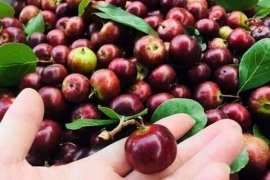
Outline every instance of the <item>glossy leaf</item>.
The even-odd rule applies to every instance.
[[[113,124],[119,122],[118,120],[112,119],[106,120],[108,119],[78,119],[78,120],[71,122],[73,123],[68,123],[65,125],[67,129],[72,130],[76,130],[80,129],[84,127],[95,126],[103,126]]]
[[[230,166],[231,172],[231,174],[233,174],[240,171],[242,169],[246,166],[249,160],[249,157],[247,152],[244,148],[241,153],[238,156],[232,163]]]
[[[237,10],[242,11],[248,10],[253,7],[257,4],[259,0],[214,0],[214,2],[218,5],[222,6],[225,10],[229,11],[233,11]]]
[[[240,63],[239,68],[239,92],[258,87],[270,81],[270,75],[269,77],[270,69],[270,39],[265,38],[259,41],[252,46],[243,56]]]
[[[118,114],[113,110],[107,107],[104,107],[99,105],[98,108],[101,112],[102,112],[107,116],[112,119],[116,119],[120,120],[122,117],[122,116]]]
[[[207,122],[207,118],[203,108],[199,103],[191,99],[179,98],[174,98],[169,100],[168,100],[161,104],[154,112],[151,118],[151,123],[153,123],[163,118],[174,114],[181,113],[185,113],[191,116],[196,122],[195,124],[189,132],[182,137],[179,141],[182,141],[192,136],[203,129],[205,126]]]
[[[0,86],[10,86],[17,85],[22,77],[26,74],[31,72],[35,72],[37,62],[36,57],[31,48],[28,46],[24,44],[18,43],[7,43],[1,46],[0,47],[0,55],[1,53],[0,60]]]
[[[270,8],[270,1],[268,0],[259,0],[259,1],[256,5],[257,8],[260,9]]]
[[[199,44],[200,44],[202,51],[206,50],[207,46],[205,42],[204,41],[203,37],[201,36],[199,31],[195,28],[191,26],[188,26],[184,28],[184,34],[188,35],[189,36],[194,37]]]
[[[15,12],[12,6],[11,6],[5,2],[1,1],[0,2],[0,18],[7,17],[14,17]]]
[[[108,19],[112,20],[119,23],[136,29],[150,35],[158,36],[157,32],[147,23],[142,19],[120,8],[108,3],[103,2],[101,3],[97,3],[92,6],[95,8],[102,12],[100,12],[92,13],[94,14],[101,18]]]
[[[82,16],[84,12],[86,7],[88,6],[91,1],[92,0],[82,0],[79,5],[78,8],[78,16]]]
[[[253,127],[253,132],[254,136],[258,137],[262,139],[263,139],[269,146],[270,142],[269,138],[268,138],[265,136],[263,134],[258,126],[258,125],[255,124]]]
[[[45,24],[42,13],[41,11],[37,16],[32,18],[27,24],[24,29],[25,33],[29,36],[35,32],[44,32],[45,30]]]
[[[269,15],[270,13],[270,7],[268,8],[260,9],[254,16],[253,18],[263,18]]]
[[[124,118],[124,121],[137,118],[141,116],[146,115],[148,111],[148,109],[144,109],[144,110],[134,115],[128,116],[124,116],[123,120]]]

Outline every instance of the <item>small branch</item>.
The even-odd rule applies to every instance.
[[[233,98],[240,99],[240,96],[236,95],[219,95],[222,97],[229,98]]]
[[[122,119],[121,119],[117,127],[115,128],[111,131],[104,130],[100,133],[98,137],[99,137],[105,140],[108,140],[112,138],[125,127],[129,125],[137,125],[135,126],[140,127],[143,125],[141,124],[137,121],[134,119],[130,119],[132,120],[125,121]]]

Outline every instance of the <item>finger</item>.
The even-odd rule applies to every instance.
[[[196,180],[229,180],[230,178],[230,169],[228,165],[224,163],[220,163],[221,162],[217,163],[213,163],[209,165],[208,165],[193,179]]]
[[[39,129],[41,122],[43,118],[44,110],[43,102],[40,96],[35,90],[31,89],[24,89],[17,97],[6,113],[0,125],[0,150],[1,148],[0,159],[3,160],[7,160],[10,162],[17,162],[23,160],[26,156],[31,146],[36,134]]]
[[[197,134],[182,142],[178,145],[178,150],[176,159],[172,165],[165,170],[159,173],[148,175],[142,174],[136,171],[132,171],[129,175],[128,173],[127,179],[145,179],[150,180],[161,179],[166,177],[170,175],[184,164],[195,155],[205,146],[217,136],[221,133],[222,130],[231,130],[242,133],[241,128],[235,121],[229,120],[224,120],[216,122],[212,125],[207,127],[203,130],[197,133]]]
[[[79,164],[80,162],[80,169],[83,165],[88,166],[89,166],[89,161],[94,158],[96,162],[101,162],[103,167],[104,166],[108,166],[112,168],[112,170],[122,176],[126,175],[127,173],[131,171],[131,167],[130,166],[125,159],[124,146],[126,139],[127,138],[125,138],[121,140],[96,153],[95,155],[78,161]],[[170,116],[163,119],[156,123],[161,124],[167,127],[172,133],[176,139],[177,139],[182,136],[188,131],[189,131],[194,124],[195,122],[191,117],[185,114],[177,114]],[[76,164],[73,163],[74,168],[76,168]]]
[[[233,161],[240,153],[243,148],[244,143],[243,134],[238,131],[233,130],[229,129],[230,130],[224,130],[219,133],[215,138],[208,143],[195,155],[187,162],[184,164],[169,177],[176,178],[174,177],[184,176],[183,180],[186,180],[193,179],[201,170],[202,169],[209,164],[216,162],[220,162],[228,164],[231,164]]]

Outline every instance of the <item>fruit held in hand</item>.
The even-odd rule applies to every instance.
[[[139,129],[132,133],[128,138],[125,144],[125,154],[127,162],[136,170],[142,173],[147,174],[151,174],[163,171],[164,170],[173,163],[176,157],[177,153],[177,144],[175,139],[171,132],[165,127],[161,125],[155,124],[151,124],[153,125],[139,127]]]

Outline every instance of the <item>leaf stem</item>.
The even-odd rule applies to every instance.
[[[225,95],[224,94],[220,95],[221,97],[230,98],[240,99],[240,96],[236,95]]]
[[[136,125],[138,127],[144,126],[143,125],[134,119],[128,120],[129,121],[124,121],[124,118],[121,118],[119,123],[118,126],[111,131],[104,130],[100,133],[98,137],[99,137],[105,140],[108,140],[112,138],[125,127],[129,125]]]

